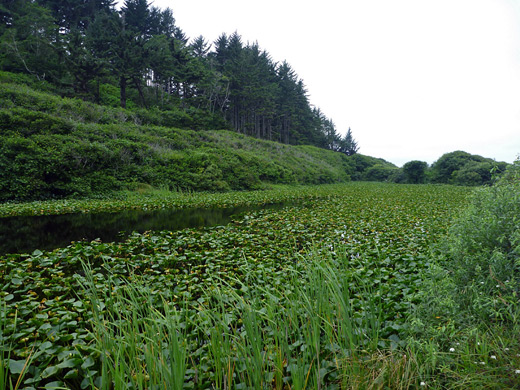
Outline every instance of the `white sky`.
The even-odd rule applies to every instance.
[[[258,42],[278,63],[287,60],[308,88],[311,103],[320,108],[342,134],[350,127],[360,147],[359,153],[386,159],[401,167],[407,161],[420,160],[432,163],[445,153],[460,150],[511,163],[520,153],[520,0],[319,0],[264,0],[256,2],[244,0],[154,0],[151,5],[172,9],[177,25],[191,38],[202,35],[211,43],[223,32],[230,34],[237,30],[245,42]]]

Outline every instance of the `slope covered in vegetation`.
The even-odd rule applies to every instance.
[[[0,201],[39,199],[73,196],[90,196],[120,189],[148,185],[160,188],[215,191],[260,188],[268,183],[312,184],[342,182],[361,177],[367,168],[377,163],[393,167],[390,163],[364,156],[353,156],[307,145],[292,146],[255,138],[224,130],[191,130],[186,127],[198,127],[194,119],[175,111],[132,110],[102,106],[76,99],[62,98],[39,86],[37,90],[21,82],[18,75],[2,73],[0,80],[0,130],[3,138],[0,147]]]
[[[350,132],[342,138],[337,132],[333,122],[318,108],[310,104],[305,84],[288,63],[279,59],[275,60],[256,43],[244,43],[237,32],[230,35],[223,34],[214,42],[208,42],[202,36],[188,37],[176,23],[174,10],[157,8],[147,0],[128,0],[117,2],[110,0],[85,1],[79,0],[62,1],[58,0],[34,1],[11,0],[0,3],[0,69],[32,76],[49,82],[63,95],[114,107],[175,110],[185,119],[200,119],[209,128],[224,128],[259,138],[278,141],[287,144],[307,144],[353,154],[358,150]]]

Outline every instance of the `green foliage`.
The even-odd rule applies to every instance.
[[[504,171],[508,164],[501,162],[495,162],[494,160],[471,154],[461,151],[456,151],[445,154],[432,164],[431,171],[431,181],[437,183],[446,183],[462,185],[476,185],[491,184],[491,170],[496,167],[497,173]]]
[[[120,102],[119,99],[119,89],[113,85],[104,83],[99,86],[99,103],[104,106],[113,107],[119,107]]]
[[[492,187],[478,190],[472,199],[471,206],[460,216],[458,222],[453,227],[450,233],[448,258],[453,267],[453,277],[456,284],[460,289],[471,286],[476,288],[475,292],[487,292],[487,298],[496,297],[502,294],[520,293],[520,265],[517,258],[520,253],[520,231],[519,227],[520,215],[520,181],[509,182],[502,180]],[[485,318],[496,314],[493,309],[483,311],[479,309],[479,314]],[[520,178],[518,161],[510,170],[516,172],[508,174]],[[489,297],[489,288],[499,284],[498,291],[492,291]],[[467,296],[462,303],[471,307],[470,300]]]
[[[402,169],[404,174],[406,178],[407,183],[415,184],[424,183],[426,180],[426,172],[428,165],[426,162],[416,160],[408,162],[404,165]]]
[[[332,121],[314,110],[309,103],[307,90],[303,82],[286,62],[275,62],[266,50],[261,50],[258,44],[243,44],[242,39],[237,32],[228,37],[224,33],[215,43],[214,51],[201,36],[188,45],[189,39],[176,24],[171,9],[162,10],[143,0],[126,0],[118,10],[112,0],[91,1],[86,7],[81,0],[70,0],[66,7],[63,2],[52,0],[39,2],[19,0],[9,0],[9,6],[0,8],[0,65],[3,70],[32,75],[35,79],[51,81],[60,94],[97,102],[112,108],[120,107],[129,109],[158,107],[164,112],[165,122],[175,122],[174,127],[197,129],[212,129],[225,128],[256,137],[291,144],[306,144],[343,151],[349,155],[357,152],[358,147],[349,130],[344,140],[337,136]]]
[[[198,132],[171,127],[202,127],[209,123],[220,124],[212,117],[202,119],[202,113],[193,108],[187,112],[180,110],[132,110],[97,105],[77,99],[60,98],[51,94],[35,91],[28,87],[14,84],[3,84],[0,94],[0,130],[4,138],[0,148],[0,200],[22,200],[77,196],[90,196],[118,190],[135,182],[144,183],[160,188],[164,187],[203,191],[221,191],[259,188],[268,183],[322,184],[349,181],[350,163],[346,155],[308,146],[292,147],[255,139],[226,131],[212,131]]]
[[[473,327],[486,330],[490,323],[507,329],[516,326],[519,317],[518,296],[520,292],[520,265],[517,260],[520,250],[520,232],[518,223],[520,212],[520,182],[519,165],[518,161],[509,168],[506,175],[493,186],[476,190],[471,198],[471,203],[457,218],[450,229],[447,238],[438,246],[436,254],[437,258],[430,272],[425,274],[426,282],[421,305],[416,319],[419,333],[425,332],[427,337],[435,336],[441,343],[445,343],[451,337],[460,337]]]
[[[429,387],[441,388],[500,389],[516,389],[519,383],[520,347],[518,340],[520,309],[518,298],[520,291],[520,265],[518,261],[520,250],[520,234],[518,220],[520,213],[520,165],[517,160],[494,186],[474,190],[469,206],[458,215],[445,238],[436,246],[433,254],[435,258],[423,277],[423,287],[416,298],[420,302],[410,319],[411,337],[408,344],[413,347]]]
[[[56,92],[56,87],[44,80],[40,80],[36,77],[32,75],[20,73],[14,73],[0,70],[0,83],[5,84],[11,84],[24,85],[36,90],[44,92]]]
[[[13,0],[9,7],[9,23],[2,23],[0,29],[0,61],[1,69],[13,72],[18,72],[32,75],[39,80],[51,79],[60,80],[60,61],[56,38],[59,40],[58,27],[52,17],[50,10],[40,5],[36,2]]]
[[[369,181],[376,181],[383,182],[390,181],[392,177],[394,177],[396,173],[399,169],[390,165],[391,164],[386,164],[376,163],[365,170],[363,174],[363,179]]]
[[[391,174],[390,170],[396,169],[395,165],[384,160],[355,153],[348,158],[348,166],[347,171],[353,180],[372,180],[376,177],[384,177],[385,173],[389,173],[387,177]]]
[[[499,165],[493,162],[485,161],[482,162],[470,161],[460,169],[452,173],[452,180],[454,184],[471,186],[488,185],[492,183],[492,172],[494,167],[498,167],[497,172],[503,171],[505,164],[501,164]]]
[[[389,349],[402,345],[408,310],[422,284],[419,271],[428,267],[428,245],[445,230],[451,215],[464,201],[469,189],[444,186],[419,186],[370,183],[351,183],[339,185],[301,189],[297,187],[278,192],[218,194],[220,204],[239,198],[272,203],[291,196],[311,195],[299,203],[282,209],[250,212],[227,226],[134,234],[121,243],[78,242],[51,252],[35,251],[31,254],[0,256],[0,295],[5,305],[0,319],[5,319],[2,337],[10,347],[10,375],[17,378],[21,365],[34,349],[35,354],[23,380],[23,386],[41,387],[59,382],[70,388],[91,388],[115,380],[125,389],[131,381],[136,388],[148,388],[160,378],[171,385],[181,374],[187,386],[224,388],[249,387],[261,383],[281,389],[288,386],[306,388],[353,387],[359,375],[368,386],[385,363],[377,356],[381,350],[400,361]],[[194,194],[192,202],[212,202],[213,194]],[[396,373],[377,379],[389,385],[401,381]],[[418,371],[415,367],[404,382],[419,385]],[[168,370],[177,370],[177,376],[166,378]]]

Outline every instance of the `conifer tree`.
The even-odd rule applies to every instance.
[[[340,151],[344,153],[349,156],[351,156],[357,153],[359,149],[359,148],[357,143],[353,137],[350,127],[345,135],[341,140],[340,145]]]

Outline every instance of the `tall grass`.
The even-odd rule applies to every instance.
[[[200,381],[205,372],[213,389],[245,388],[252,389],[321,389],[333,384],[340,386],[342,382],[352,382],[350,377],[365,368],[360,363],[377,352],[382,306],[375,300],[368,282],[351,279],[346,271],[347,254],[324,258],[322,253],[315,251],[298,259],[298,269],[288,274],[286,285],[257,287],[247,286],[237,279],[232,286],[219,279],[215,279],[213,288],[208,291],[195,312],[185,306],[175,307],[164,299],[158,307],[151,293],[135,274],[130,284],[116,285],[107,274],[110,294],[99,296],[96,287],[96,280],[86,263],[84,287],[92,310],[92,326],[100,359],[101,375],[96,382],[92,377],[90,386],[103,389],[147,388],[181,389],[185,381]],[[365,309],[361,312],[353,307],[350,299],[351,289],[363,292]],[[188,358],[194,341],[207,347],[207,356]],[[199,375],[187,375],[188,371]]]
[[[100,297],[97,291],[95,279],[89,267],[86,263],[84,267],[86,278],[83,286],[86,291],[92,311],[92,326],[101,362],[101,376],[95,381],[91,376],[90,381],[91,386],[102,389],[172,389],[177,390],[183,388],[187,357],[185,334],[182,322],[186,320],[181,312],[169,303],[163,300],[161,305],[157,307],[151,291],[136,277],[134,282],[128,283],[120,288],[107,276],[106,281],[111,287],[112,293]]]

